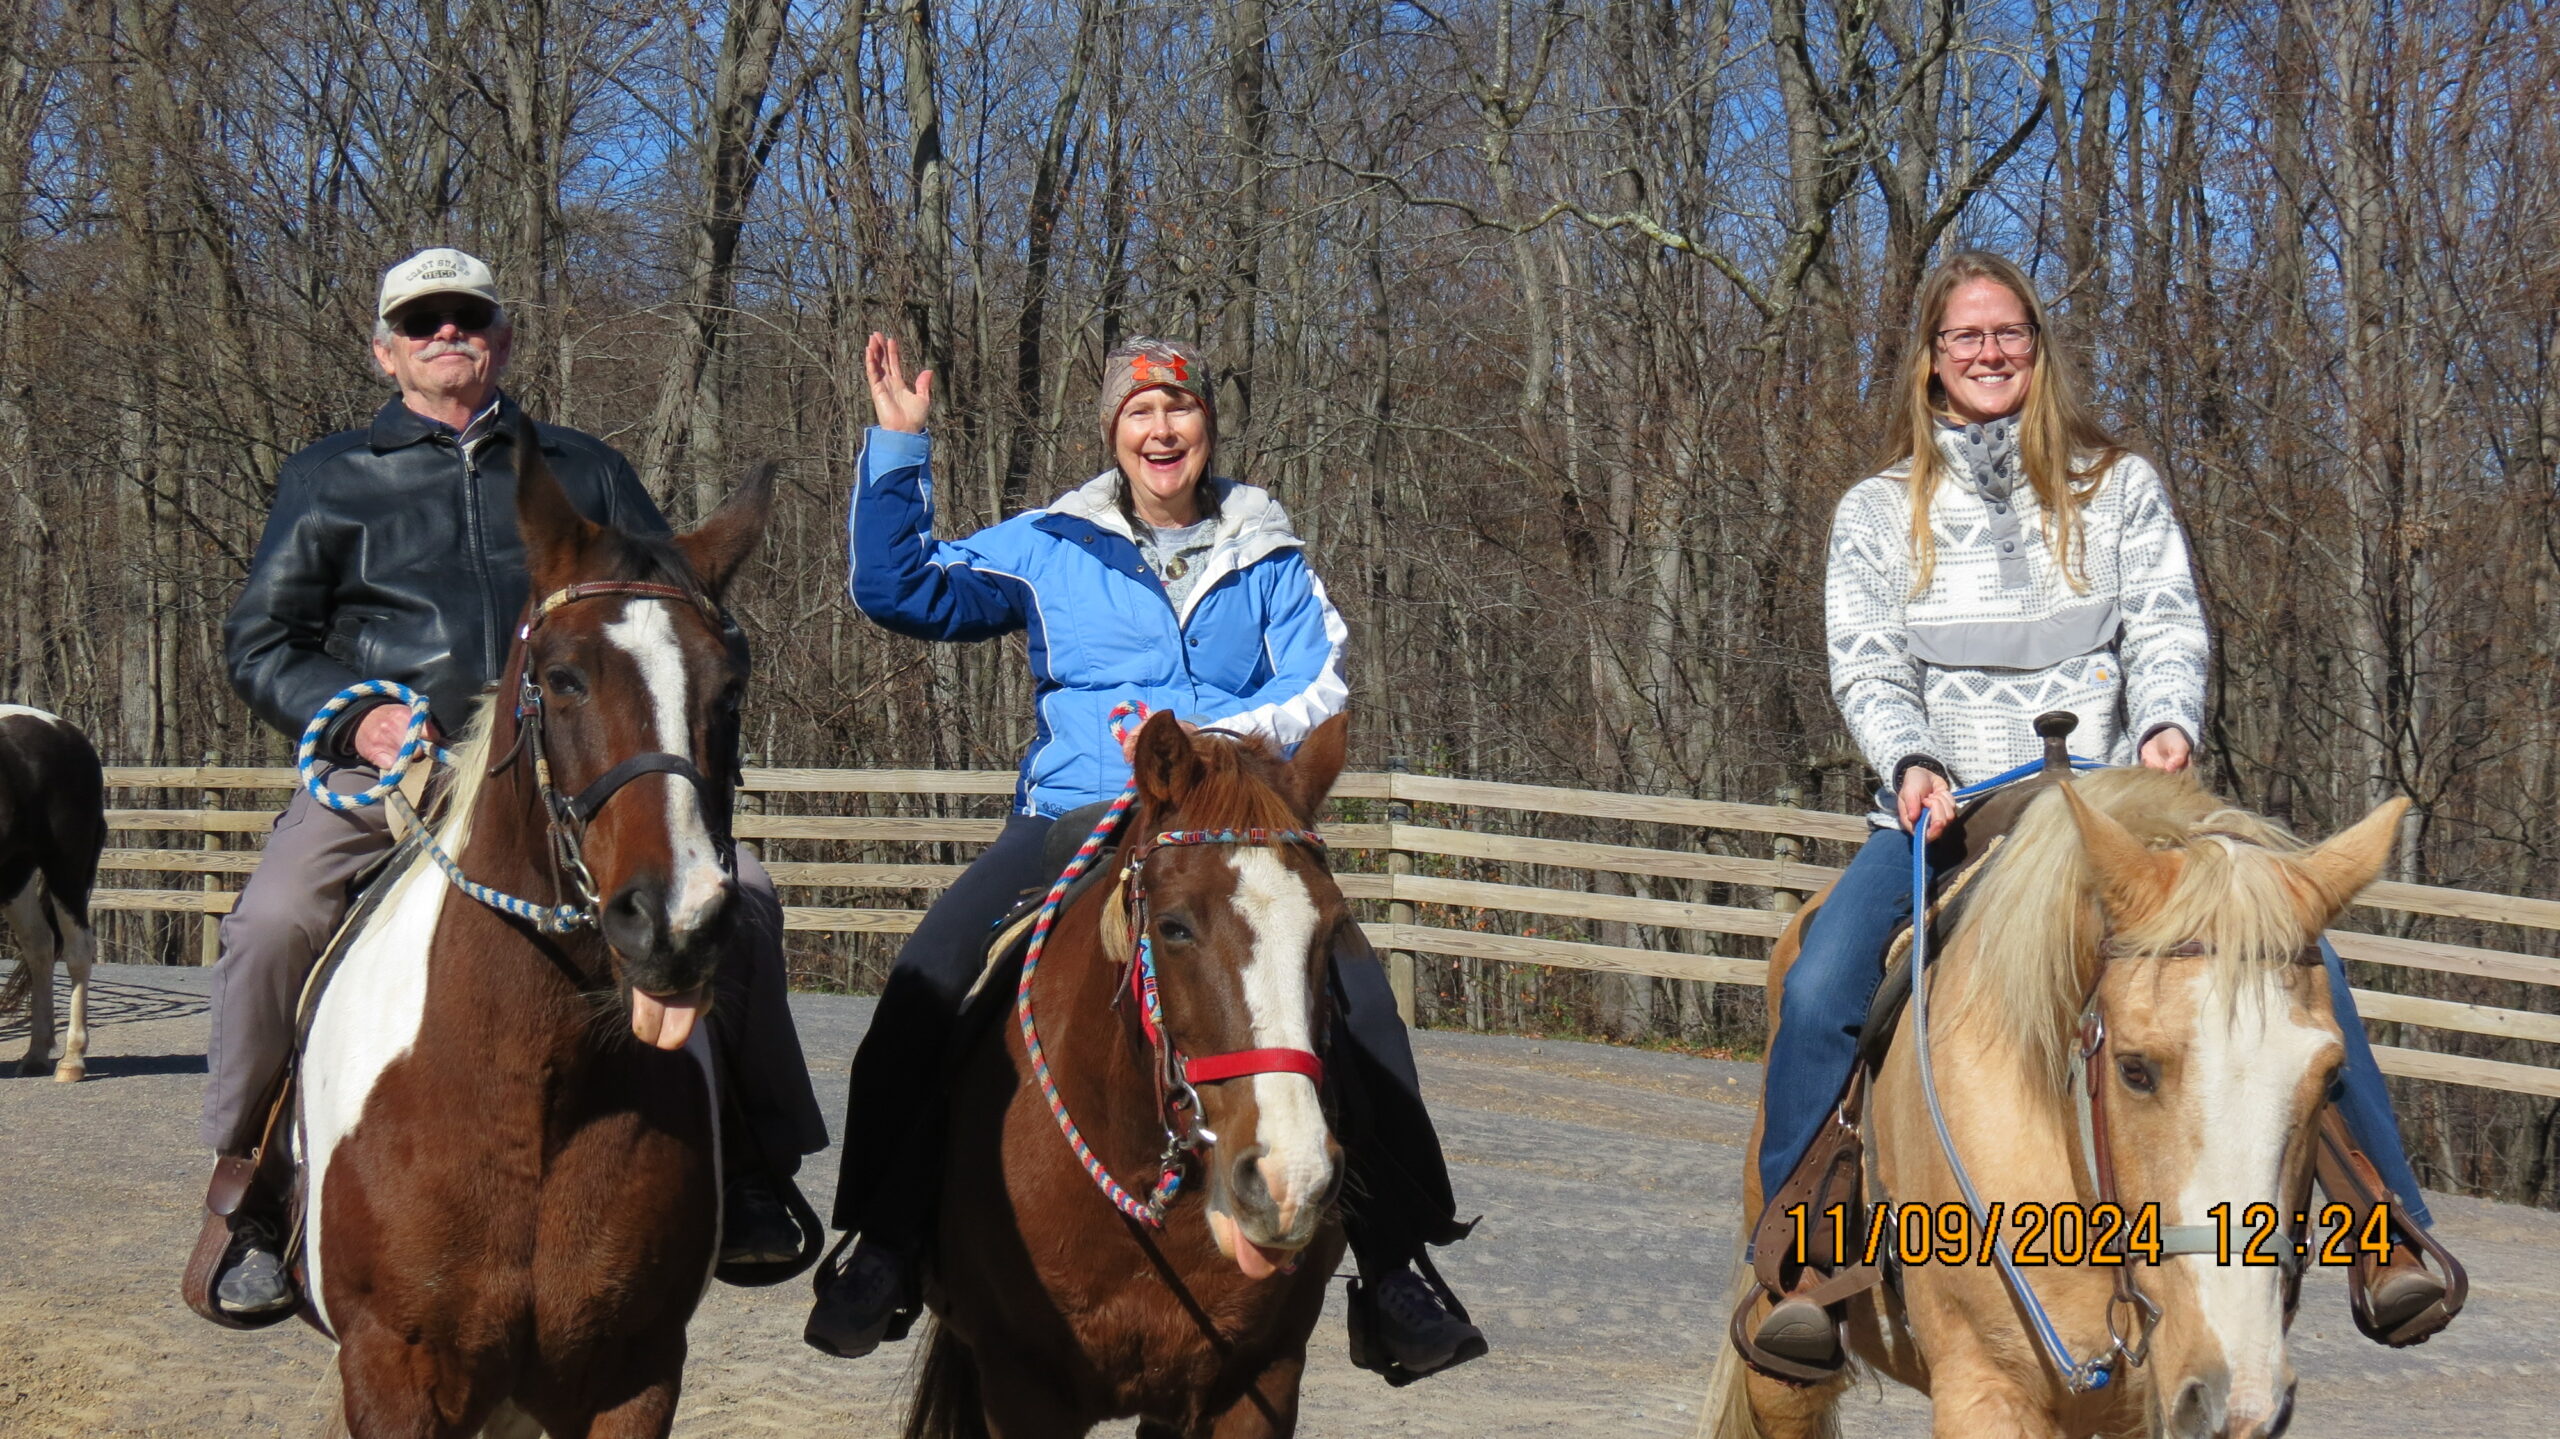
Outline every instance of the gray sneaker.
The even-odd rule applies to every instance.
[[[298,1301],[281,1253],[281,1243],[272,1224],[260,1217],[236,1217],[233,1222],[233,1246],[214,1284],[214,1300],[224,1312],[243,1317],[256,1317],[290,1307]]]

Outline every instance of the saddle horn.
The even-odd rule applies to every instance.
[[[2078,715],[2069,711],[2052,711],[2037,715],[2032,722],[2034,732],[2045,741],[2041,772],[2046,775],[2068,775],[2071,766],[2065,740],[2078,725]]]

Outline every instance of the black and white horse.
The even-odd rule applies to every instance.
[[[101,762],[86,735],[56,715],[24,706],[0,704],[0,898],[21,946],[20,964],[0,992],[0,1014],[30,1006],[31,1040],[17,1073],[34,1076],[50,1067],[57,1081],[74,1082],[85,1076],[88,984],[96,947],[87,907],[106,833]],[[58,960],[67,963],[72,984],[67,1044],[59,1065],[53,1064],[53,969]]]

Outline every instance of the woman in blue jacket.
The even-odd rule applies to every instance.
[[[1131,771],[1109,716],[1127,702],[1293,747],[1346,703],[1340,660],[1346,630],[1280,507],[1264,490],[1214,475],[1214,382],[1202,357],[1184,345],[1139,339],[1106,357],[1098,420],[1115,466],[1051,503],[954,542],[934,539],[926,423],[932,372],[907,383],[896,342],[872,335],[865,364],[878,424],[867,435],[851,517],[851,595],[866,615],[890,630],[928,640],[973,641],[1024,631],[1036,689],[1036,722],[1005,829],[932,906],[899,954],[854,1064],[834,1225],[861,1237],[843,1268],[825,1276],[805,1336],[818,1349],[852,1358],[903,1335],[918,1306],[917,1258],[929,1234],[932,1191],[911,1176],[936,1170],[945,1109],[937,1087],[963,998],[980,971],[990,926],[1023,895],[1054,880],[1044,841],[1061,815],[1118,797]],[[1485,1341],[1440,1286],[1413,1272],[1424,1247],[1462,1236],[1438,1142],[1421,1101],[1408,1040],[1376,958],[1364,948],[1334,957],[1342,1135],[1359,1204],[1347,1216],[1348,1237],[1362,1273],[1353,1359],[1399,1383],[1484,1354]]]

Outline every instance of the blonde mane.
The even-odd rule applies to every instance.
[[[2156,912],[2110,934],[2100,916],[2096,875],[2062,793],[2052,791],[2033,800],[1961,907],[1946,953],[1964,969],[1950,1006],[1950,1023],[1988,1023],[2022,1040],[2034,1071],[2059,1094],[2066,1085],[2079,1009],[2094,975],[2102,937],[2135,952],[2164,950],[2193,939],[2209,945],[2218,992],[2236,997],[2246,972],[2293,961],[2304,943],[2302,859],[2311,849],[2284,828],[2208,793],[2192,775],[2124,768],[2091,772],[2072,781],[2080,797],[2153,849],[2182,856],[2176,882]]]

